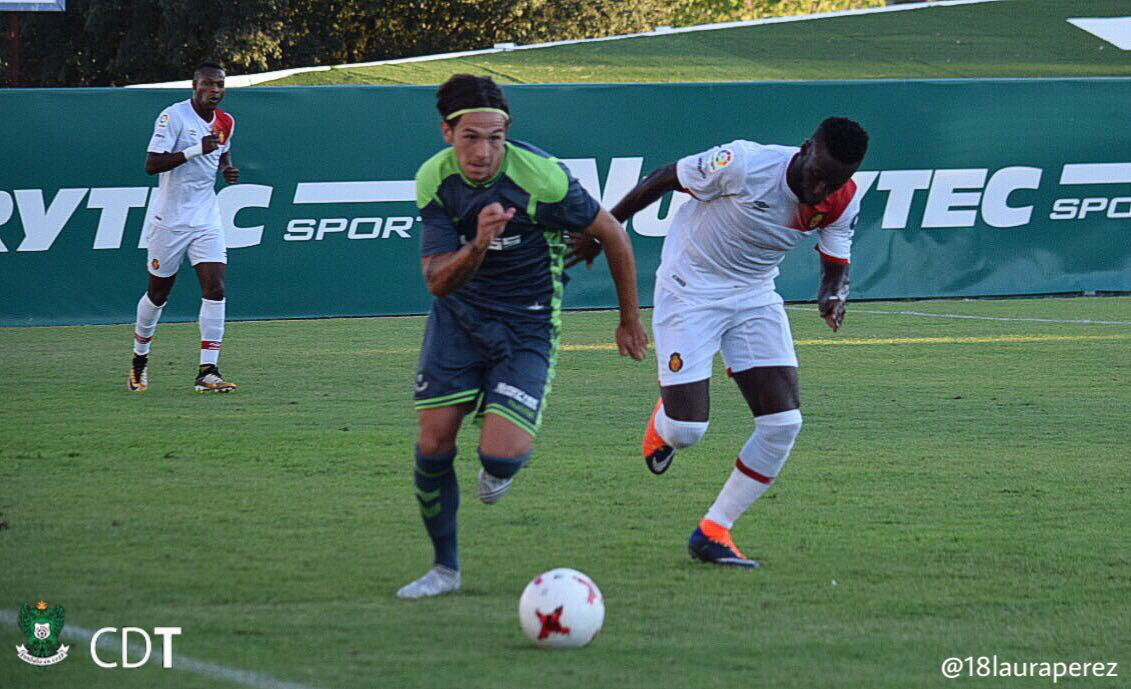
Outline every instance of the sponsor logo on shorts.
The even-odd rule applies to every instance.
[[[418,373],[416,377],[415,388],[415,392],[424,392],[428,387],[429,383],[424,378],[424,373]]]
[[[539,402],[537,399],[518,388],[503,382],[499,382],[495,388],[495,392],[512,399],[531,410],[537,410]]]
[[[679,372],[683,367],[683,361],[679,352],[674,352],[669,359],[668,367],[671,372]]]

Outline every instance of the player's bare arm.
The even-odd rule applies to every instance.
[[[640,320],[634,257],[627,233],[611,214],[601,208],[592,224],[584,231],[585,235],[594,238],[605,248],[610,271],[617,291],[620,311],[620,323],[616,332],[616,340],[620,354],[639,361],[645,358],[647,351],[648,337]]]
[[[635,187],[612,209],[611,214],[617,221],[624,223],[636,213],[652,204],[668,192],[683,190],[677,176],[675,163],[671,163],[650,174]],[[571,235],[569,240],[570,250],[567,254],[565,267],[569,268],[583,261],[590,266],[602,249],[601,240],[593,238],[588,232],[583,235]]]
[[[821,277],[818,295],[818,309],[820,315],[834,332],[838,331],[844,320],[846,307],[845,306],[849,291],[849,264],[825,260],[821,260]]]
[[[219,162],[219,168],[225,179],[228,184],[237,184],[239,181],[239,176],[240,172],[238,168],[234,166],[231,157],[230,151],[226,151],[221,156]]]
[[[191,150],[196,147],[191,147],[185,151],[162,153],[148,152],[145,164],[146,175],[156,175],[173,169],[183,164],[192,157],[209,154],[215,151],[220,145],[219,136],[210,134],[201,139],[199,152]]]
[[[445,296],[451,293],[469,281],[480,267],[492,242],[505,230],[507,222],[513,218],[517,209],[512,208],[504,210],[500,203],[491,203],[479,212],[476,237],[457,251],[429,256],[422,258],[423,273],[429,292],[436,296]]]

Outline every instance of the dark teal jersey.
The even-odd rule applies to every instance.
[[[506,209],[513,208],[517,211],[501,235],[493,242],[475,276],[445,299],[457,299],[475,307],[536,320],[556,318],[561,304],[563,257],[565,252],[564,231],[580,231],[591,225],[601,207],[557,159],[527,143],[509,140],[499,172],[492,180],[478,184],[463,177],[453,148],[448,147],[425,162],[416,175],[417,202],[422,220],[421,256],[454,252],[476,236],[479,210],[496,201]]]

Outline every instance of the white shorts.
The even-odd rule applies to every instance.
[[[794,367],[798,366],[789,323],[780,296],[773,292],[752,298],[750,293],[708,300],[675,293],[658,283],[655,289],[653,327],[660,384],[664,386],[684,384],[710,379],[715,353],[721,351],[725,365],[735,373],[755,367],[783,366]]]
[[[158,277],[169,277],[177,273],[186,255],[193,266],[202,262],[226,263],[226,251],[225,234],[222,228],[215,228],[186,230],[172,229],[151,223],[148,229],[147,242],[148,246],[147,265],[149,273]]]

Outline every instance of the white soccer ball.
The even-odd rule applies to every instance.
[[[602,626],[605,614],[603,595],[590,578],[577,570],[566,568],[559,568],[538,575],[526,587],[519,601],[519,618],[523,630],[535,645],[546,648],[576,648],[585,646],[597,635]]]

